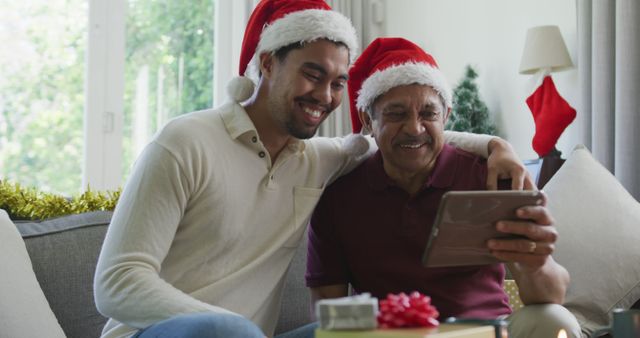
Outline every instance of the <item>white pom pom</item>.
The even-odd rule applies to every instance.
[[[242,77],[238,76],[233,78],[226,86],[227,92],[229,96],[233,101],[238,103],[243,102],[249,99],[253,94],[255,86],[253,82],[247,77]]]
[[[360,134],[351,134],[346,137],[343,144],[343,149],[349,156],[356,157],[363,155],[369,150],[369,142],[364,135]]]

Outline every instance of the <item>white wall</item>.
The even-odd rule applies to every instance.
[[[577,64],[576,0],[387,0],[386,35],[404,37],[419,45],[434,57],[452,85],[455,86],[462,77],[466,65],[470,64],[480,73],[477,80],[481,96],[493,115],[503,137],[510,141],[523,160],[538,157],[530,144],[535,131],[534,121],[524,100],[535,90],[534,75],[519,75],[518,70],[527,29],[538,25],[558,25],[564,38],[573,62]],[[577,68],[552,74],[559,93],[576,109],[579,102]],[[565,130],[556,147],[566,156],[575,144],[580,142],[579,129],[575,121]]]

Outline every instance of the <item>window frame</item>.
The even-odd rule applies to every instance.
[[[82,190],[89,188],[93,190],[114,190],[121,186],[122,174],[121,168],[123,148],[122,144],[123,132],[124,84],[125,49],[125,29],[127,0],[89,0],[88,44],[86,62],[84,133],[83,168]]]
[[[89,188],[93,190],[115,190],[122,186],[123,180],[122,164],[123,160],[124,97],[125,81],[126,20],[128,4],[127,0],[89,0],[88,44],[86,62],[84,134],[82,190]],[[226,84],[236,73],[245,25],[251,12],[257,1],[253,0],[214,0],[214,60],[213,107],[217,106],[226,100]],[[217,27],[226,27],[223,32]]]

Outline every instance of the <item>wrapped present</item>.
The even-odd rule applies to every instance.
[[[386,328],[426,327],[435,327],[440,324],[436,319],[439,315],[438,311],[431,303],[431,298],[418,292],[413,292],[409,295],[404,293],[396,294],[389,294],[386,299],[380,300],[380,310],[377,318],[380,328]]]
[[[315,332],[315,338],[454,338],[496,338],[494,327],[487,325],[486,326],[474,324],[442,324],[435,328],[410,328],[388,329],[364,330],[325,330],[317,329]]]
[[[367,293],[355,296],[321,300],[316,303],[316,312],[319,322],[319,327],[324,330],[371,330],[377,327],[378,300]]]

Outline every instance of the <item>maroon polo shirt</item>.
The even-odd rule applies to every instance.
[[[421,265],[421,260],[442,194],[452,190],[484,190],[486,186],[487,167],[485,160],[446,144],[422,190],[413,197],[393,183],[383,170],[382,159],[379,151],[352,172],[338,180],[326,189],[312,216],[309,240],[306,280],[307,286],[312,287],[350,283],[357,293],[370,292],[374,297],[383,298],[389,293],[419,291],[431,297],[442,318],[453,316],[462,317],[492,318],[511,313],[507,296],[502,288],[505,272],[503,264],[441,268],[426,268]]]

